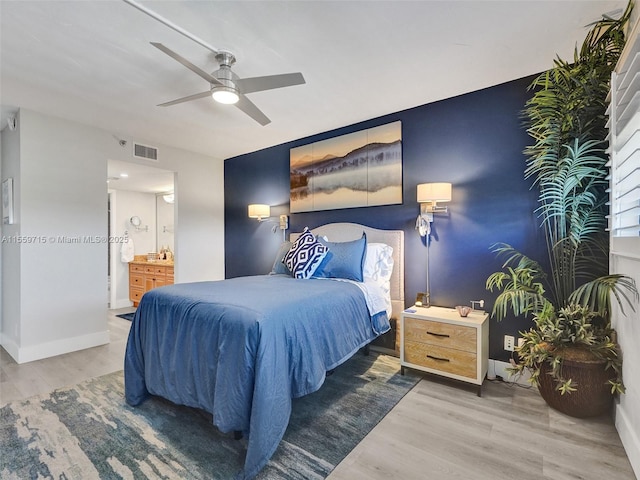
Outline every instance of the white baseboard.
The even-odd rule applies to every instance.
[[[636,478],[640,478],[640,439],[637,433],[633,428],[622,404],[616,402],[615,411],[615,425],[630,463],[635,474]]]
[[[507,369],[511,367],[510,363],[491,359],[489,359],[487,377],[489,379],[494,379],[497,377],[501,377],[506,382],[519,384],[529,386],[530,384],[527,380],[531,377],[529,373],[526,369],[522,374],[515,375],[508,371]]]
[[[131,307],[134,305],[133,304],[130,300],[126,299],[117,299],[112,306],[108,307],[111,309],[119,309],[124,308]]]
[[[27,347],[17,348],[15,356],[11,351],[7,350],[16,361],[19,364],[25,363],[55,356],[106,344],[110,343],[109,330],[76,337],[68,338]]]
[[[19,348],[17,344],[13,340],[9,338],[5,335],[0,334],[0,344],[15,361],[19,355]]]

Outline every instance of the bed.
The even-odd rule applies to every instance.
[[[324,382],[327,372],[335,368],[378,336],[389,330],[389,316],[398,316],[404,307],[403,232],[379,230],[356,224],[338,223],[323,226],[311,231],[317,238],[324,238],[329,250],[338,253],[343,245],[351,245],[365,238],[369,254],[384,244],[392,247],[393,270],[386,282],[390,303],[385,310],[372,311],[370,292],[365,286],[372,283],[332,278],[297,279],[288,274],[277,274],[278,260],[272,274],[237,278],[213,282],[178,284],[151,290],[142,297],[130,330],[125,356],[125,393],[127,404],[137,406],[150,395],[157,395],[178,404],[202,409],[212,414],[213,424],[222,432],[241,432],[246,437],[247,449],[243,470],[237,474],[239,479],[253,478],[273,455],[288,426],[292,399],[317,391]],[[294,243],[299,234],[291,234]]]

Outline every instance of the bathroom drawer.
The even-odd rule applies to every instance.
[[[150,265],[152,266],[145,266],[144,269],[144,273],[146,274],[159,275],[165,275],[167,267],[163,266],[156,266]]]
[[[133,273],[144,273],[145,269],[146,268],[142,265],[134,264],[130,264],[130,272]]]

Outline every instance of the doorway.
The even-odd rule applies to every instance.
[[[127,255],[123,256],[123,243],[125,238],[129,239],[134,255],[146,256],[152,252],[157,252],[163,247],[169,245],[173,253],[175,206],[177,199],[175,189],[175,172],[128,162],[108,160],[109,236],[111,240],[108,245],[109,251],[109,309],[118,309],[132,306],[129,296],[129,268]]]

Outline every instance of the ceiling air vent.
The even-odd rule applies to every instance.
[[[134,143],[134,147],[133,156],[137,158],[141,158],[147,160],[158,161],[158,149],[155,147]]]

